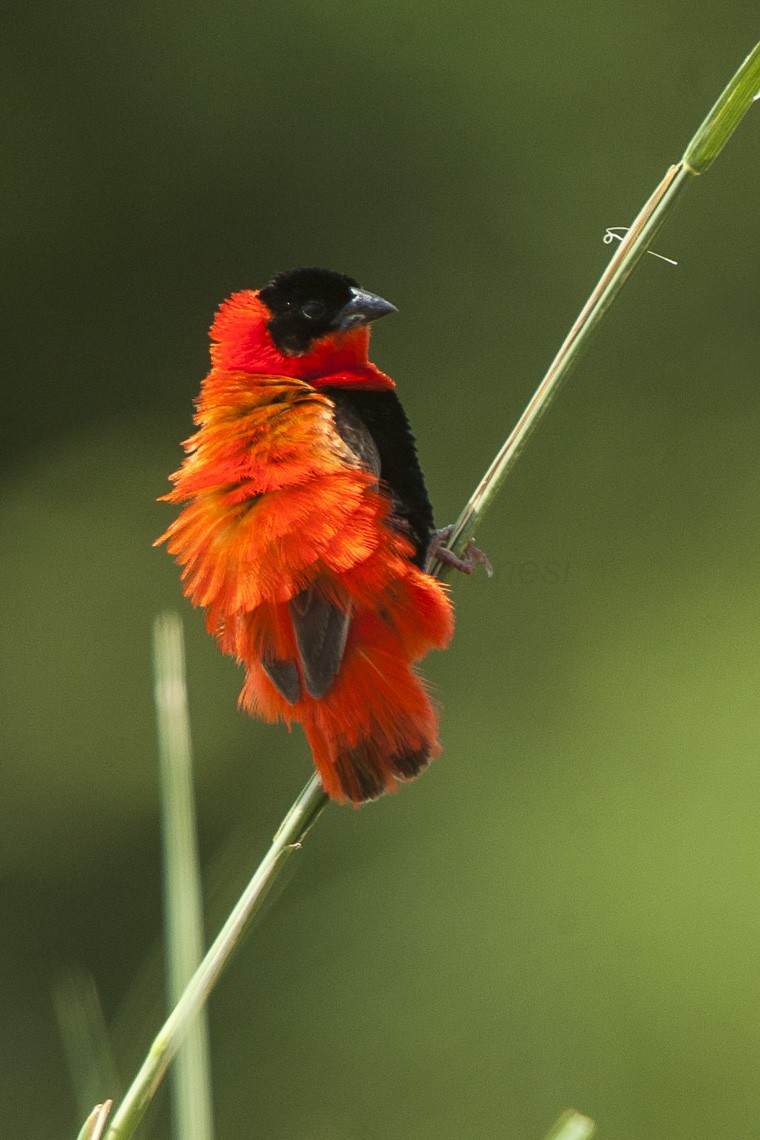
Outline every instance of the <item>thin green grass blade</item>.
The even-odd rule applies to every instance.
[[[78,1114],[85,1115],[103,1090],[109,1090],[114,1095],[121,1090],[111,1045],[111,1040],[99,995],[93,977],[85,971],[72,968],[61,974],[53,988],[53,1006],[76,1100]]]
[[[595,1124],[591,1119],[573,1110],[567,1110],[557,1121],[550,1131],[543,1140],[590,1140],[595,1131]]]
[[[109,1100],[101,1104],[96,1105],[93,1109],[83,1125],[78,1135],[77,1140],[101,1140],[103,1133],[113,1102]]]
[[[183,629],[177,613],[160,614],[154,625],[154,655],[155,699],[158,727],[161,817],[162,823],[166,961],[169,1008],[175,1007],[202,957],[204,943],[200,877],[192,767],[192,753],[185,673]],[[172,1099],[176,1140],[214,1140],[208,1025],[205,1006],[190,1026],[177,1056],[172,1076]]]

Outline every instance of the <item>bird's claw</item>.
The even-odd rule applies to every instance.
[[[433,532],[428,549],[428,561],[437,560],[465,574],[472,574],[478,565],[483,566],[489,578],[493,576],[493,567],[487,555],[471,540],[465,545],[461,557],[445,545],[454,530],[454,523]]]

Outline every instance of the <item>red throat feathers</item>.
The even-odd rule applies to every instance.
[[[212,369],[202,384],[195,420],[198,429],[185,445],[187,455],[165,500],[185,506],[161,539],[182,566],[185,594],[206,612],[207,627],[222,648],[246,667],[241,706],[266,720],[302,724],[326,793],[336,800],[360,804],[413,779],[440,750],[436,712],[415,665],[432,648],[446,648],[453,630],[453,613],[446,589],[423,569],[434,522],[411,431],[391,380],[368,360],[369,323],[395,308],[342,274],[310,269],[281,274],[262,290],[238,292],[221,306],[211,330]]]

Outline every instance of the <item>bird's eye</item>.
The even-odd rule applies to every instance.
[[[325,315],[326,307],[323,302],[316,300],[311,300],[305,302],[301,307],[302,314],[309,320],[316,320]]]

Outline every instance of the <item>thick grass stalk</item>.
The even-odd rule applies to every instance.
[[[460,554],[471,539],[476,525],[497,493],[520,450],[602,318],[663,223],[688,179],[703,172],[725,144],[760,89],[760,44],[743,63],[690,142],[681,162],[670,168],[635,219],[516,426],[462,512],[448,541],[449,548]],[[148,1055],[109,1128],[105,1140],[126,1140],[131,1136],[175,1054],[188,1025],[204,1003],[251,917],[255,914],[285,861],[298,848],[328,801],[315,775],[291,808],[256,873],[152,1045]],[[431,565],[431,573],[443,573],[441,563]]]

